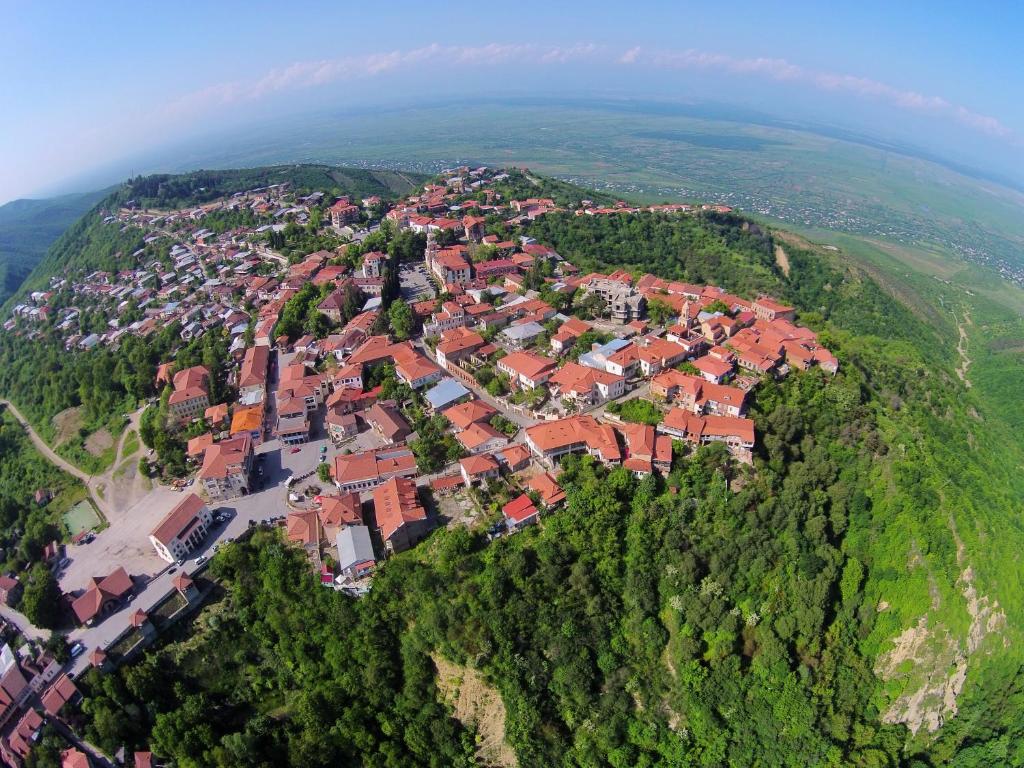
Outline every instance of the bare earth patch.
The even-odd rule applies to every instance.
[[[436,653],[431,655],[437,669],[437,685],[445,700],[453,709],[454,715],[463,725],[474,728],[478,734],[477,757],[481,765],[503,768],[513,768],[518,765],[516,754],[505,740],[506,709],[499,693],[492,687],[486,684],[477,670],[455,664]]]
[[[54,416],[52,420],[55,431],[53,446],[59,445],[73,438],[77,435],[79,429],[82,425],[82,421],[80,411],[80,407],[72,407],[64,410]]]
[[[114,441],[112,436],[107,429],[102,429],[89,435],[85,441],[85,448],[92,456],[100,456],[107,450],[114,446]]]
[[[790,274],[790,263],[787,255],[781,244],[776,243],[775,245],[774,252],[776,263],[787,278]]]
[[[971,657],[980,650],[987,635],[1003,635],[1003,645],[1009,643],[1005,635],[1006,615],[997,602],[977,593],[973,569],[968,565],[957,580],[971,621],[966,637],[958,638],[938,622],[930,623],[928,614],[920,617],[916,624],[893,639],[893,648],[878,657],[874,670],[884,681],[903,680],[905,688],[882,715],[883,723],[904,723],[915,734],[924,726],[931,734],[939,729],[947,719],[957,714],[957,699],[965,682]],[[962,563],[963,549],[954,529],[958,558]]]

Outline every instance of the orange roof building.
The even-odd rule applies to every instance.
[[[419,501],[415,482],[407,478],[395,477],[384,483],[373,492],[373,502],[377,526],[386,548],[391,552],[399,552],[405,550],[423,538],[429,531],[429,523],[426,511]]]

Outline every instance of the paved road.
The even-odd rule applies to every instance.
[[[21,613],[10,607],[4,604],[0,603],[0,616],[18,628],[19,631],[28,638],[42,642],[49,638],[50,632],[47,630],[40,629],[31,624],[28,618]]]

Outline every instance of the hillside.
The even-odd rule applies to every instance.
[[[210,570],[218,585],[215,602],[137,662],[103,677],[92,671],[79,680],[86,695],[81,711],[88,740],[108,750],[148,746],[181,766],[286,765],[473,765],[484,728],[445,707],[452,681],[439,679],[435,657],[469,669],[495,710],[507,713],[502,736],[521,766],[785,765],[979,766],[1024,764],[1021,525],[1022,408],[1014,388],[1024,368],[1019,292],[977,270],[925,276],[858,240],[823,247],[810,239],[732,214],[622,213],[588,216],[549,212],[526,225],[525,233],[552,247],[582,271],[619,268],[678,280],[713,283],[747,296],[764,291],[792,304],[841,364],[834,378],[816,368],[762,381],[752,394],[758,439],[752,468],[732,462],[720,445],[678,452],[665,478],[606,468],[589,456],[566,458],[560,478],[567,504],[532,528],[491,542],[482,529],[450,528],[383,564],[367,597],[357,600],[320,587],[302,555],[270,529],[220,551]],[[34,420],[78,403],[95,416],[151,394],[152,372],[173,346],[178,328],[166,328],[152,339],[70,357],[44,337],[31,353],[10,337],[0,347],[0,391],[28,400]],[[103,234],[92,214],[69,231],[42,267],[87,268],[132,248],[132,230]],[[532,188],[570,195],[571,189],[540,180]]]
[[[112,227],[103,225],[104,214],[130,202],[141,207],[159,209],[197,205],[238,192],[288,182],[297,194],[321,191],[338,196],[348,195],[355,199],[375,195],[390,200],[407,193],[428,178],[422,174],[320,165],[290,165],[247,169],[199,171],[178,175],[160,174],[130,179],[101,200],[87,214],[82,216],[55,241],[43,259],[24,281],[26,289],[38,289],[46,286],[50,277],[75,270],[120,269],[143,244],[140,231],[132,227]],[[150,258],[160,250],[158,244],[147,248],[146,255]]]
[[[62,233],[97,202],[108,194],[110,189],[95,192],[71,194],[49,199],[21,199],[12,201],[0,207],[0,306],[4,303],[19,287]]]
[[[386,198],[392,198],[409,192],[428,177],[422,174],[324,165],[297,164],[244,169],[220,170],[201,170],[183,174],[159,174],[130,179],[118,195],[123,200],[132,199],[144,208],[168,208],[201,203],[238,192],[288,182],[299,192],[323,191],[349,195],[356,199],[376,195]]]

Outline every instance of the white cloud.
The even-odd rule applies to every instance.
[[[338,58],[295,62],[284,67],[272,69],[254,81],[219,83],[188,94],[166,105],[163,111],[166,118],[184,118],[206,110],[258,100],[277,93],[320,86],[330,83],[370,78],[393,72],[407,71],[426,66],[434,66],[441,69],[465,66],[491,66],[513,64],[557,65],[593,57],[601,49],[593,44],[577,44],[569,46],[548,46],[532,44],[502,44],[494,43],[478,46],[444,46],[437,43],[405,51],[393,51]]]
[[[420,70],[429,67],[441,70],[465,67],[493,67],[511,65],[556,66],[578,61],[635,68],[713,70],[740,76],[764,77],[778,82],[802,84],[823,91],[850,93],[858,97],[879,100],[901,109],[930,114],[953,121],[988,135],[1017,142],[1016,133],[995,117],[978,113],[939,96],[931,96],[867,78],[846,74],[808,69],[782,58],[762,57],[745,58],[695,49],[676,51],[649,51],[639,46],[618,53],[591,43],[557,46],[522,43],[505,44],[493,43],[476,46],[442,45],[435,43],[423,47],[328,59],[300,61],[269,71],[253,80],[219,83],[188,94],[166,105],[162,111],[163,120],[189,119],[200,113],[255,101],[283,92],[308,89],[336,82],[363,80],[391,73]]]
[[[665,51],[643,54],[640,48],[633,48],[621,57],[618,62],[664,69],[711,69],[737,75],[760,75],[777,81],[803,83],[820,90],[848,92],[861,97],[881,100],[901,109],[930,113],[953,120],[975,130],[1000,138],[1014,139],[1014,131],[994,117],[974,112],[963,106],[954,104],[939,96],[930,96],[859,76],[811,70],[778,58],[744,58],[692,49],[677,52]]]

